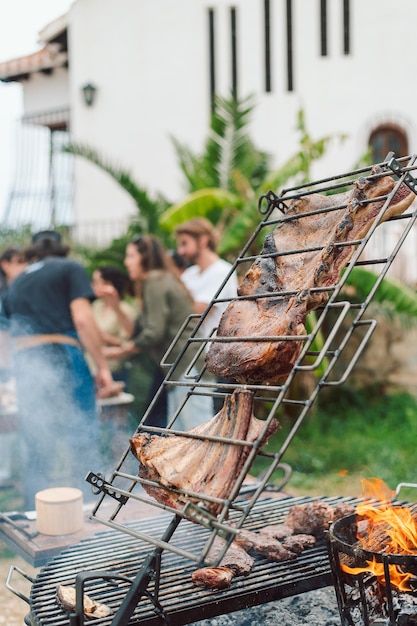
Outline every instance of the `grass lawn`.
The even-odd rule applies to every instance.
[[[327,398],[325,404],[318,404],[315,410],[307,416],[287,450],[282,460],[292,466],[293,474],[285,490],[293,494],[326,495],[361,495],[361,478],[380,478],[393,490],[400,483],[417,483],[416,468],[417,428],[417,402],[415,398],[405,393],[385,395],[370,390],[362,391],[347,388],[338,390],[334,397]],[[283,428],[277,432],[266,449],[272,452],[278,451],[291,425],[290,421],[280,420]],[[255,463],[253,473],[257,474],[270,464],[270,460],[259,457]],[[417,500],[417,489],[401,489],[401,497],[411,501]],[[283,473],[277,473],[276,480],[280,479]]]

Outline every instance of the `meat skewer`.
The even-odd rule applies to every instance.
[[[328,291],[311,291],[335,285],[354,252],[360,239],[369,231],[396,183],[390,176],[375,176],[383,171],[379,166],[375,166],[369,178],[359,177],[352,192],[330,195],[312,194],[293,200],[282,221],[265,239],[262,255],[254,262],[242,281],[238,294],[242,297],[231,302],[221,318],[216,337],[237,338],[234,342],[211,342],[206,358],[207,369],[214,374],[249,384],[281,383],[288,376],[303,347],[303,341],[285,337],[306,336],[305,321],[308,313],[323,305],[328,300]],[[403,183],[398,189],[381,219],[381,222],[404,212],[415,199],[415,194]],[[238,341],[239,337],[255,337],[263,340],[255,341]],[[279,340],[264,340],[274,335],[286,338]]]
[[[224,499],[228,498],[251,450],[250,446],[230,442],[231,439],[242,441],[253,442],[258,440],[266,423],[253,416],[253,394],[249,391],[235,391],[232,395],[225,398],[224,407],[211,419],[188,432],[199,438],[191,438],[180,435],[168,435],[164,436],[141,433],[135,435],[130,440],[132,452],[140,462],[139,477],[155,482],[162,487],[143,484],[145,490],[158,501],[181,511],[188,501],[197,502],[202,501],[209,512],[215,515],[220,512],[222,505],[205,499],[206,497]],[[279,428],[279,422],[273,418],[261,443],[265,445],[274,432]],[[219,437],[226,441],[212,441],[207,437]]]

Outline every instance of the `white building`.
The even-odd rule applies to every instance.
[[[305,112],[308,131],[316,139],[326,135],[347,134],[346,142],[336,142],[314,169],[315,178],[350,171],[371,142],[377,150],[377,161],[393,148],[399,157],[414,152],[417,132],[416,86],[412,77],[417,50],[415,31],[417,4],[414,0],[191,0],[75,0],[66,16],[46,25],[40,36],[41,49],[32,55],[0,63],[0,80],[21,82],[24,94],[25,121],[32,123],[22,136],[17,179],[8,215],[14,219],[36,203],[36,189],[20,188],[19,180],[28,180],[25,169],[36,161],[38,169],[49,166],[48,160],[33,156],[29,145],[36,143],[35,130],[48,142],[59,145],[69,139],[90,145],[111,162],[125,167],[149,193],[161,192],[174,203],[182,197],[182,180],[171,136],[199,151],[206,139],[213,94],[228,97],[233,90],[243,97],[255,93],[257,102],[250,131],[257,147],[271,153],[277,168],[299,147],[295,116],[301,107]],[[88,162],[57,152],[54,160],[55,178],[39,205],[55,199],[50,212],[59,220],[75,225],[78,233],[88,233],[89,225],[112,224],[108,235],[113,237],[135,211],[131,198],[106,175]],[[82,88],[89,83],[96,88],[94,103],[87,107]],[[408,278],[416,281],[417,271],[414,254]]]

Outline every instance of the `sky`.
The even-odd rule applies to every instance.
[[[75,0],[13,0],[13,2],[0,2],[0,62],[29,54],[39,49],[38,38],[39,31],[48,23],[66,12]],[[13,180],[15,165],[14,138],[16,123],[23,112],[22,89],[19,83],[6,83],[0,82],[0,218],[3,213],[7,199]]]

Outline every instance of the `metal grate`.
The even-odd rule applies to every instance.
[[[230,341],[229,338],[198,337],[198,325],[175,363],[165,363],[169,369],[162,387],[179,385],[187,387],[189,397],[195,394],[208,395],[223,399],[236,390],[250,390],[254,395],[255,415],[263,414],[266,426],[283,411],[291,412],[292,421],[278,432],[281,442],[279,451],[273,454],[260,450],[259,440],[252,444],[249,456],[233,487],[230,497],[221,502],[221,512],[215,520],[205,511],[205,493],[194,494],[203,505],[194,504],[181,511],[155,501],[144,492],[142,485],[148,482],[136,476],[138,464],[128,447],[108,483],[99,473],[92,472],[88,479],[102,495],[92,515],[112,528],[124,529],[116,520],[121,507],[128,507],[132,498],[169,511],[182,518],[190,518],[212,529],[213,533],[224,532],[232,540],[230,528],[226,521],[232,509],[238,517],[237,526],[243,523],[281,461],[321,389],[341,385],[346,381],[375,328],[376,321],[363,317],[377,289],[388,272],[397,253],[414,224],[417,213],[411,208],[382,227],[388,227],[395,222],[397,238],[381,257],[373,257],[368,244],[392,199],[392,195],[382,198],[383,208],[365,236],[353,242],[355,251],[343,274],[336,283],[315,289],[328,295],[327,303],[315,312],[315,322],[313,328],[303,336],[273,337],[290,341],[303,341],[303,349],[283,385],[239,384],[219,383],[213,391],[213,382],[206,381],[204,369],[195,377],[190,376],[186,382],[176,379],[174,373],[179,360],[187,358],[189,347],[197,343],[202,351],[209,341]],[[414,191],[417,187],[412,173],[416,167],[415,156],[397,160],[390,154],[382,166],[382,174],[372,175],[370,167],[284,191],[279,197],[270,192],[260,199],[261,222],[232,267],[246,271],[259,256],[250,252],[270,232],[279,224],[294,217],[285,215],[289,201],[318,193],[328,195],[351,189],[360,176],[376,177],[389,174],[397,181],[395,190],[404,182]],[[353,303],[343,298],[343,289],[349,276],[355,265],[377,268],[377,280],[363,301]],[[244,503],[236,500],[255,456],[265,457],[269,465],[257,487]],[[175,430],[175,419],[183,407],[179,407],[176,413],[171,419],[167,430],[146,426],[147,411],[138,427],[138,431],[160,434],[185,434]],[[304,396],[295,395],[296,381],[306,372],[316,372],[316,383],[313,389],[304,390]],[[341,374],[338,368],[343,350],[354,341],[356,346],[355,352]],[[102,515],[101,503],[113,499],[115,505],[110,515]],[[200,562],[204,559],[207,548],[202,552],[190,552],[182,555]],[[161,543],[150,536],[148,541],[156,546],[175,550],[170,542]],[[317,213],[343,210],[346,205],[323,207]],[[200,321],[207,316],[211,307],[220,300],[218,296],[224,284]],[[308,248],[300,248],[284,254],[302,254],[308,252]],[[249,341],[261,341],[272,338],[244,337]],[[224,441],[243,446],[243,442],[228,439]],[[320,351],[316,347],[319,334],[321,338]],[[189,371],[195,364],[195,360],[190,360]],[[185,323],[179,334],[187,331]],[[267,293],[264,297],[271,297],[278,294]],[[304,215],[298,215],[297,219],[302,220]]]
[[[246,577],[236,577],[230,589],[214,592],[197,588],[192,584],[191,575],[196,568],[194,563],[171,552],[165,552],[162,559],[158,593],[159,605],[163,607],[163,614],[172,626],[186,624],[246,607],[254,606],[332,584],[330,568],[325,541],[306,550],[294,560],[276,563],[257,556],[252,572]],[[112,612],[110,616],[93,622],[104,626],[116,624],[143,625],[151,626],[168,623],[155,609],[151,599],[145,596],[137,605],[129,621],[123,622],[112,622],[129,589],[129,584],[123,581],[110,585],[108,581],[100,577],[100,573],[125,576],[130,580],[144,564],[149,553],[149,543],[117,531],[107,531],[98,534],[64,551],[41,570],[32,586],[30,600],[32,625],[41,626],[60,626],[68,623],[68,617],[55,598],[56,585],[74,585],[75,577],[80,573],[93,570],[96,576],[85,585],[85,592],[95,599],[109,606]],[[307,497],[259,500],[253,508],[251,517],[245,527],[256,530],[268,524],[281,523],[291,506],[306,504],[314,499]],[[183,521],[175,537],[175,545],[188,552],[192,548],[201,549],[210,532],[197,524]],[[157,539],[169,524],[170,516],[164,514],[153,519],[130,523],[126,526],[132,534],[145,532]],[[322,499],[332,506],[345,502],[355,506],[358,499],[334,497]],[[156,583],[154,579],[149,586],[149,592],[154,595]],[[237,518],[233,512],[231,522]]]

